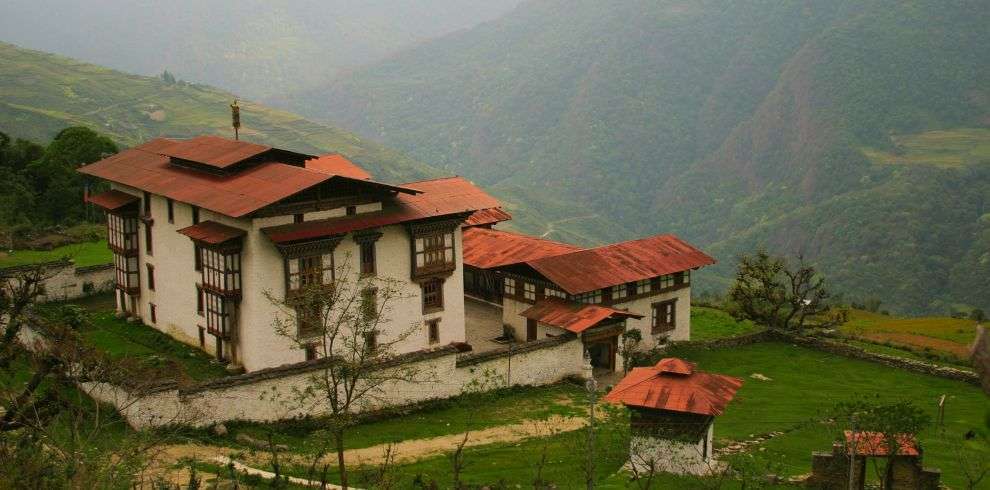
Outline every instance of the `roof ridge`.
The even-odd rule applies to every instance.
[[[488,232],[508,234],[524,238],[541,241],[554,244],[577,248],[577,250],[566,252],[557,255],[562,255],[588,249],[572,244],[553,240],[541,237],[537,237],[520,232],[505,230],[497,230],[489,228],[484,230]]]
[[[423,183],[430,182],[435,182],[445,180],[451,180],[459,178],[467,181],[473,184],[474,182],[462,176],[456,175],[448,176],[429,179],[424,179],[402,183],[394,185],[401,186],[411,184]]]

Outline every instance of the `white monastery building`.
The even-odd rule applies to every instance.
[[[110,184],[110,190],[87,199],[107,212],[109,246],[115,258],[117,310],[248,372],[305,361],[316,354],[277,334],[272,323],[280,311],[268,296],[283,297],[308,284],[331,284],[338,269],[402,282],[401,298],[391,304],[390,322],[380,326],[379,339],[407,331],[412,323],[422,327],[396,346],[399,355],[451,344],[481,349],[483,344],[517,344],[558,336],[580,336],[595,368],[616,370],[619,336],[628,329],[639,329],[646,349],[668,340],[687,340],[690,335],[690,272],[715,261],[671,234],[588,249],[494,229],[495,224],[511,218],[498,201],[462,177],[455,177],[399,184],[384,184],[339,154],[315,156],[214,136],[202,136],[186,140],[158,138],[81,168],[82,173]],[[496,323],[474,326],[465,304],[489,310]]]

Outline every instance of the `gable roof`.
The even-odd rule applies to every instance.
[[[530,260],[525,263],[572,295],[665,275],[714,264],[714,259],[673,235],[659,235],[646,238]]]
[[[691,364],[677,358],[668,358],[660,361],[656,366],[635,368],[624,378],[604,397],[605,401],[636,407],[712,416],[720,415],[742,385],[742,380],[734,377],[694,370]],[[682,371],[686,365],[691,367],[691,373],[684,374],[666,370],[673,365]]]
[[[170,157],[197,163],[220,169],[226,168],[271,150],[273,147],[237,140],[232,140],[218,136],[202,135],[190,139],[177,141],[162,150],[162,154]]]
[[[587,304],[555,298],[547,298],[536,302],[533,306],[520,313],[521,316],[546,324],[562,328],[574,333],[580,333],[596,325],[603,320],[611,318],[643,318],[643,316],[626,311],[598,305]]]
[[[307,169],[301,166],[274,161],[262,162],[232,174],[220,175],[170,164],[168,153],[175,153],[173,147],[184,143],[164,138],[158,138],[80,168],[79,172],[193,205],[232,217],[241,217],[307,189],[333,179],[351,180],[395,192],[416,193],[416,190]],[[227,161],[227,157],[218,156],[218,161]]]
[[[372,180],[372,175],[364,169],[352,162],[342,155],[336,154],[327,154],[305,161],[305,168],[318,172],[363,180]]]
[[[459,215],[467,216],[480,209],[486,209],[500,206],[499,202],[469,181],[460,177],[448,177],[439,179],[402,184],[402,187],[412,189],[420,193],[413,195],[399,195],[381,211],[270,227],[261,229],[274,243],[283,243],[313,239],[395,224],[444,216]]]
[[[492,225],[501,222],[511,220],[512,216],[507,212],[500,208],[491,208],[487,209],[483,209],[475,212],[465,221],[464,226],[472,227],[473,226],[481,226]]]
[[[505,231],[481,228],[468,228],[463,231],[463,260],[466,265],[486,269],[526,262],[530,260],[573,252],[582,249],[576,246]]]

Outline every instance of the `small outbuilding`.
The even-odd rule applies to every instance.
[[[722,413],[743,383],[741,379],[724,375],[697,371],[694,364],[678,358],[665,358],[652,367],[634,368],[605,396],[604,401],[623,404],[631,410],[630,466],[638,472],[653,471],[683,474],[705,474],[713,468],[712,444],[714,418]]]

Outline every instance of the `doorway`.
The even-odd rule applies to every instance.
[[[595,371],[603,371],[614,372],[616,365],[617,341],[618,337],[612,337],[588,344],[587,349],[591,365]]]

